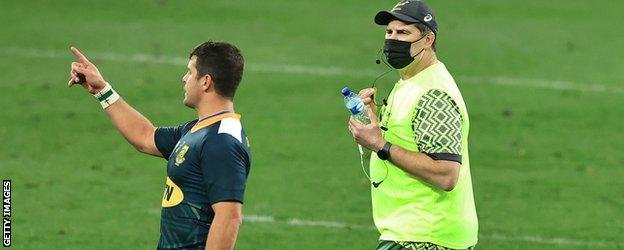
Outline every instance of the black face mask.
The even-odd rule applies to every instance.
[[[411,44],[415,43],[423,39],[426,36],[424,36],[419,39],[413,42],[402,41],[390,39],[386,39],[383,51],[386,56],[387,61],[393,68],[397,69],[401,69],[407,66],[414,61],[414,58],[424,51],[424,48],[414,56],[410,55]]]

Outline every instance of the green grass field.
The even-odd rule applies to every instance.
[[[392,8],[394,1],[165,1],[62,1],[11,1],[0,4],[0,177],[13,179],[13,248],[18,249],[154,249],[157,243],[165,161],[136,153],[115,130],[95,100],[79,88],[66,88],[73,44],[95,60],[104,76],[126,100],[158,125],[175,125],[195,118],[194,112],[180,104],[183,97],[181,81],[189,51],[197,44],[208,39],[228,41],[240,46],[246,58],[246,71],[235,102],[252,143],[253,165],[248,184],[244,213],[247,217],[239,235],[236,249],[373,249],[379,235],[372,227],[369,187],[359,167],[357,151],[347,129],[347,114],[338,91],[346,84],[356,89],[367,87],[385,68],[373,63],[383,40],[383,29],[371,21],[377,10]],[[470,152],[474,191],[480,225],[479,249],[624,249],[624,133],[620,132],[623,122],[624,89],[622,27],[624,3],[617,1],[516,1],[428,1],[436,11],[439,24],[438,56],[456,78],[468,107],[471,121]],[[392,74],[379,80],[381,93],[388,93],[398,75]]]

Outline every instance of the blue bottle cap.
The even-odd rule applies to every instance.
[[[344,96],[348,96],[352,91],[347,87],[344,87],[341,91],[341,92]]]

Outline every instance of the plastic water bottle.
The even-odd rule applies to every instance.
[[[368,115],[368,109],[367,107],[358,96],[358,95],[351,91],[348,87],[344,87],[341,91],[344,97],[345,106],[350,112],[353,117],[359,122],[363,124],[370,124],[371,121]]]
[[[344,87],[341,91],[344,97],[345,105],[350,112],[351,115],[359,122],[363,124],[370,124],[371,122],[370,118],[368,115],[368,108],[357,95],[353,92],[347,87]],[[362,169],[369,180],[371,180],[369,176],[364,169],[365,169],[365,162],[369,163],[372,151],[364,148],[358,144],[358,149],[360,158],[360,162]]]

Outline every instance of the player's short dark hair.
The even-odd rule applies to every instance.
[[[210,75],[215,84],[216,93],[229,99],[233,99],[237,88],[242,78],[244,66],[244,59],[239,49],[235,46],[229,43],[208,41],[197,46],[190,54],[189,58],[196,56],[196,68],[198,72],[198,79],[206,74]]]
[[[433,32],[427,25],[420,23],[414,23],[414,25],[418,28],[422,35],[423,34],[428,34],[429,32]],[[437,34],[433,33],[436,35],[433,43],[432,42],[432,47],[433,51],[437,51],[436,50]]]

